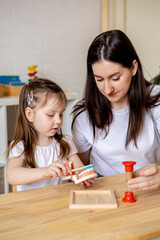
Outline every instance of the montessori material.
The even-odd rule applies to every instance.
[[[117,208],[117,203],[114,192],[111,190],[72,190],[70,194],[70,199],[69,208],[74,209],[79,209],[96,208]]]
[[[133,166],[137,163],[133,161],[125,161],[121,163],[125,166],[126,176],[126,181],[130,180],[132,178]],[[124,202],[128,203],[132,203],[136,202],[136,200],[133,195],[133,192],[129,190],[130,191],[125,192],[125,195],[123,199],[121,200]]]
[[[79,170],[86,169],[78,174],[72,175],[71,176],[71,180],[75,182],[75,184],[77,184],[86,180],[97,177],[98,176],[96,172],[95,173],[93,166],[91,165],[87,165],[89,166],[85,166],[81,168],[75,169],[74,170],[75,172]]]
[[[70,179],[70,180],[75,182],[75,184],[77,184],[86,180],[97,177],[98,176],[94,169],[92,164],[78,168],[75,169],[73,163],[69,161],[66,161],[65,165],[67,165],[71,170],[72,174],[69,174],[68,172],[67,176],[63,176],[63,180],[67,180]],[[52,174],[48,173],[44,174],[44,177],[49,178],[53,177],[52,176]],[[86,170],[82,171],[78,174],[77,171],[83,170],[84,169]]]

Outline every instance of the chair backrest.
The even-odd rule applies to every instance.
[[[17,186],[16,185],[12,185],[12,191],[13,193],[17,192]]]

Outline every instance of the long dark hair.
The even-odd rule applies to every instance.
[[[23,141],[24,146],[24,150],[22,154],[24,154],[24,160],[25,166],[33,168],[35,168],[35,160],[34,155],[36,147],[37,139],[37,133],[33,123],[29,122],[25,114],[25,110],[28,106],[29,107],[33,109],[39,102],[44,105],[47,103],[48,96],[49,97],[54,94],[58,99],[60,101],[67,103],[67,100],[65,94],[61,88],[54,82],[47,79],[43,79],[39,78],[31,81],[23,87],[20,93],[19,104],[18,109],[18,113],[16,121],[15,131],[14,132],[13,139],[7,151],[7,158],[9,155],[10,150],[18,143],[18,142]],[[70,147],[68,143],[64,140],[62,133],[62,131],[59,131],[61,132],[55,134],[54,137],[60,146],[60,153],[59,157],[62,158],[67,157],[70,151]],[[41,103],[41,94],[39,93],[46,93],[45,102]],[[28,101],[28,93],[30,96],[31,90],[33,94],[33,101],[31,102]]]
[[[152,90],[151,83],[147,81],[144,77],[141,63],[139,58],[131,42],[127,36],[123,32],[119,30],[113,30],[102,33],[95,38],[91,44],[88,51],[87,62],[87,79],[84,94],[84,99],[79,102],[74,108],[73,112],[74,114],[74,118],[72,123],[72,127],[77,116],[82,112],[86,110],[88,114],[90,123],[93,129],[93,134],[95,138],[95,127],[106,131],[107,136],[109,129],[109,127],[113,119],[110,101],[98,90],[93,73],[92,66],[95,63],[99,61],[106,60],[118,63],[127,68],[131,68],[134,60],[136,60],[138,64],[138,68],[136,74],[132,77],[132,81],[129,90],[128,94],[129,102],[129,119],[128,128],[125,145],[127,146],[132,139],[137,147],[137,139],[140,132],[143,126],[144,119],[144,115],[145,111],[152,107],[156,106],[158,99],[160,99],[160,94],[153,96],[150,94]]]

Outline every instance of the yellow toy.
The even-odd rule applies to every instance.
[[[34,79],[38,77],[35,75],[38,71],[36,68],[39,66],[35,65],[32,65],[27,68],[29,72],[28,75],[30,78],[27,80],[30,81]]]

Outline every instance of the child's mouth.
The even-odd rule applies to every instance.
[[[59,128],[52,128],[53,131],[58,131]]]

